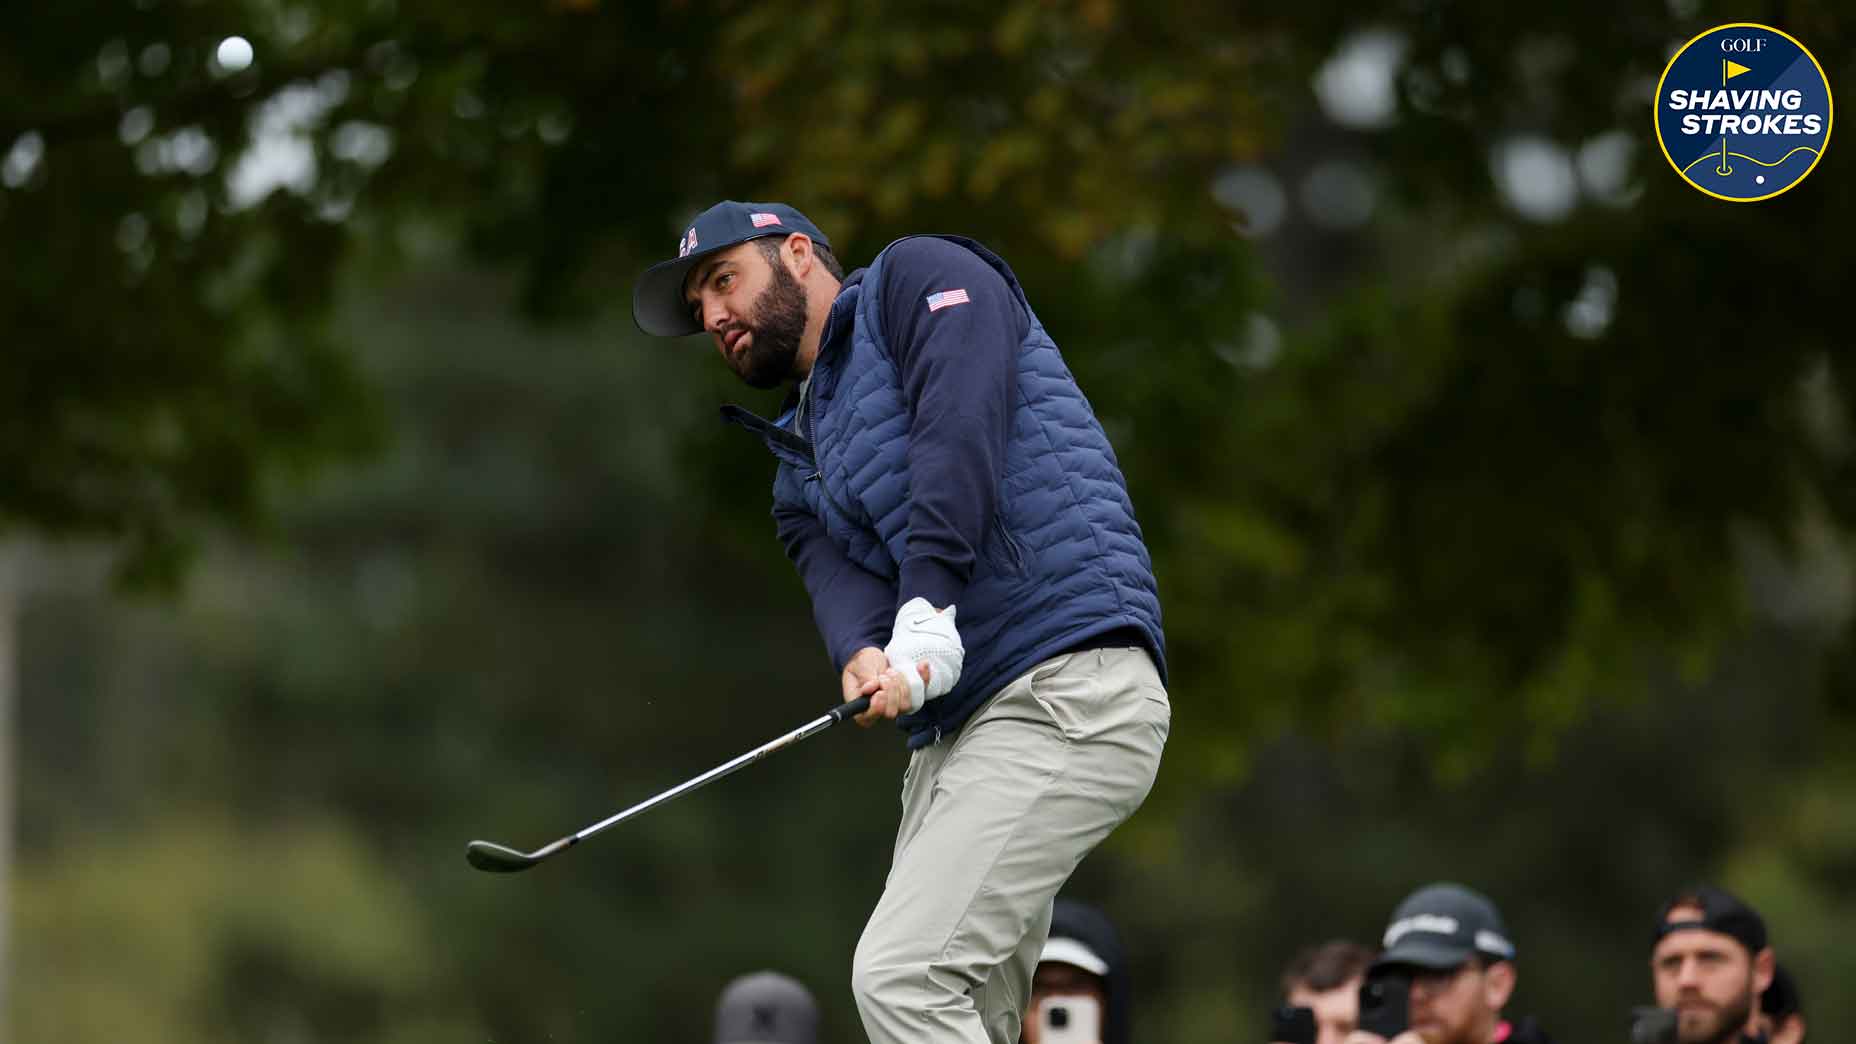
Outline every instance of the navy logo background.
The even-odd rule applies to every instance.
[[[1801,181],[1820,160],[1831,130],[1832,100],[1828,84],[1817,62],[1801,44],[1779,30],[1753,23],[1718,26],[1694,38],[1671,60],[1658,87],[1655,113],[1659,140],[1670,163],[1690,184],[1707,194],[1733,201],[1751,201],[1775,196]],[[1713,101],[1723,90],[1742,103],[1723,108],[1672,107],[1672,99],[1702,91]],[[1796,92],[1797,108],[1772,105],[1770,92]],[[1747,134],[1734,125],[1748,116],[1760,117],[1760,132]],[[1746,68],[1724,81],[1729,61]],[[1723,134],[1721,117],[1736,116]],[[1767,133],[1776,125],[1794,133]],[[1814,131],[1804,117],[1816,115]]]

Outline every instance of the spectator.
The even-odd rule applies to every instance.
[[[716,1007],[714,1044],[817,1044],[818,1010],[812,994],[794,978],[771,971],[761,971],[736,978],[723,990]]]
[[[1302,949],[1284,971],[1281,982],[1283,1001],[1288,1006],[1312,1009],[1317,1029],[1316,1044],[1341,1044],[1356,1027],[1359,989],[1367,968],[1375,957],[1374,949],[1350,940],[1334,940]]]
[[[1113,923],[1097,908],[1062,897],[1054,903],[1051,928],[1034,975],[1023,1029],[1022,1044],[1042,1044],[1043,1020],[1040,1016],[1044,1006],[1081,999],[1094,1004],[1100,1013],[1098,1044],[1129,1044],[1132,997],[1124,950]]]
[[[1745,1039],[1762,1040],[1758,1019],[1759,997],[1772,985],[1775,962],[1762,917],[1736,897],[1715,887],[1703,886],[1684,893],[1666,904],[1656,922],[1651,967],[1657,1006],[1676,1011],[1678,1044],[1722,1044]]]
[[[1407,1027],[1392,1037],[1392,1044],[1547,1044],[1548,1039],[1532,1018],[1509,1022],[1502,1014],[1517,984],[1516,949],[1492,900],[1458,884],[1440,883],[1420,888],[1397,906],[1383,938],[1385,950],[1369,969],[1368,978],[1389,972],[1409,979]],[[1385,1038],[1365,1030],[1355,1030],[1347,1044],[1384,1044]]]

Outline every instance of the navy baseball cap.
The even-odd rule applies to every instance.
[[[680,237],[676,258],[655,264],[641,275],[634,286],[633,308],[635,324],[645,333],[658,336],[683,336],[701,332],[701,323],[693,316],[684,296],[684,282],[691,270],[706,257],[749,240],[769,236],[802,233],[829,250],[830,244],[822,232],[794,207],[778,203],[741,202],[729,200],[718,203],[701,213]]]
[[[1373,967],[1410,966],[1439,970],[1453,969],[1478,956],[1491,961],[1513,961],[1517,954],[1497,907],[1488,897],[1459,884],[1439,883],[1425,886],[1408,896],[1396,909],[1381,942],[1385,948]]]

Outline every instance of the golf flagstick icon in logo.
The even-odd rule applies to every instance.
[[[1722,85],[1726,86],[1728,81],[1734,77],[1752,70],[1728,59],[1722,59]],[[1731,175],[1732,171],[1727,150],[1727,137],[1723,135],[1722,140],[1721,160],[1715,174],[1725,177]]]
[[[1776,196],[1804,180],[1821,158],[1831,131],[1833,103],[1828,82],[1814,56],[1796,40],[1778,29],[1752,23],[1736,23],[1712,28],[1689,41],[1671,59],[1656,90],[1655,121],[1659,142],[1674,170],[1695,188],[1717,199],[1750,203]]]

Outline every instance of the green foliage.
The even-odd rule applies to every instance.
[[[1683,24],[1578,5],[1535,17],[1428,4],[1370,22],[1407,41],[1399,122],[1367,138],[1391,194],[1376,233],[1329,249],[1373,260],[1374,276],[1320,287],[1323,313],[1293,326],[1279,360],[1242,361],[1273,295],[1208,187],[1226,164],[1259,155],[1307,113],[1291,90],[1360,21],[1322,5],[1261,17],[1182,8],[1022,3],[952,12],[849,5],[562,4],[516,20],[494,6],[230,4],[151,6],[105,31],[48,18],[23,75],[35,101],[0,124],[41,138],[45,156],[0,219],[47,257],[21,260],[40,277],[12,290],[15,327],[46,331],[14,378],[38,415],[16,426],[7,517],[56,532],[125,534],[132,568],[159,570],[205,518],[259,519],[272,462],[305,462],[360,445],[371,428],[351,364],[319,327],[335,271],[355,246],[416,257],[425,229],[453,230],[482,255],[523,269],[530,310],[589,312],[674,237],[684,215],[718,195],[785,197],[805,204],[854,262],[902,231],[976,231],[1014,261],[1123,447],[1163,570],[1186,676],[1252,679],[1247,700],[1211,700],[1237,735],[1294,721],[1328,730],[1361,718],[1432,733],[1461,762],[1492,735],[1530,734],[1537,756],[1597,698],[1627,687],[1644,655],[1700,668],[1737,616],[1732,532],[1745,524],[1783,542],[1807,510],[1848,526],[1848,454],[1808,423],[1799,385],[1821,373],[1843,429],[1852,405],[1826,313],[1849,207],[1816,183],[1759,209],[1711,207],[1637,153],[1624,206],[1592,202],[1555,227],[1527,228],[1506,212],[1485,171],[1488,154],[1519,129],[1575,144],[1643,122],[1639,87]],[[290,111],[317,176],[254,207],[221,174]],[[1568,332],[1562,313],[1593,278],[1620,286],[1614,317],[1596,334]],[[217,37],[236,27],[254,39],[257,63],[227,75],[207,61]],[[82,273],[110,273],[83,309],[55,303]],[[1665,306],[1686,299],[1734,301],[1733,322]],[[1835,36],[1828,8],[1794,11],[1797,31]],[[1744,294],[1742,272],[1796,271],[1783,285]],[[217,159],[187,165],[174,135],[204,137]],[[1573,30],[1596,17],[1611,27],[1603,46],[1577,46]],[[1789,332],[1748,352],[1742,330]],[[699,436],[690,460],[713,460],[717,436]]]
[[[249,1039],[287,1032],[348,1039],[444,1040],[440,1033],[481,1033],[465,1016],[443,1010],[433,989],[447,957],[414,894],[343,825],[297,821],[284,828],[235,827],[211,809],[174,810],[130,833],[76,838],[52,861],[25,875],[11,897],[19,936],[29,942],[10,987],[17,997],[51,1000],[20,1005],[11,1027],[19,1039],[99,1040],[128,1037],[152,1042]]]
[[[210,29],[183,11],[131,17],[113,33],[63,7],[18,26],[7,47],[14,74],[0,136],[20,162],[0,200],[0,217],[13,274],[0,294],[0,322],[9,332],[0,392],[8,420],[0,433],[0,526],[112,540],[122,546],[121,570],[129,582],[172,584],[206,521],[260,524],[270,475],[300,474],[312,461],[354,455],[377,438],[377,427],[347,353],[323,336],[322,325],[345,234],[292,196],[276,196],[256,206],[232,210],[222,180],[205,176],[229,165],[248,140],[245,99],[204,83],[198,37]]]

